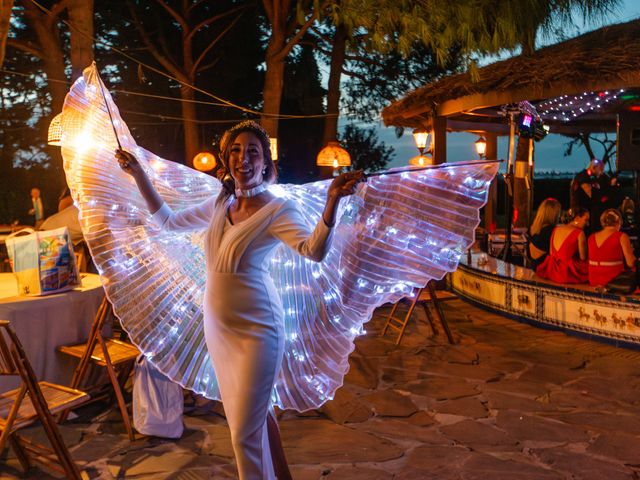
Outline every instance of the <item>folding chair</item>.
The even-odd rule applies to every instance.
[[[75,465],[53,418],[55,413],[80,405],[90,398],[85,392],[59,385],[46,382],[38,382],[20,341],[7,320],[0,320],[0,375],[20,376],[21,384],[19,388],[0,394],[0,453],[10,444],[25,472],[31,468],[33,462],[65,475],[68,479],[79,479],[83,478]],[[19,430],[38,421],[42,424],[52,448],[37,443],[17,434]]]
[[[418,289],[411,303],[408,311],[404,318],[396,317],[395,314],[401,302],[403,302],[404,298],[394,304],[380,335],[383,336],[391,329],[399,333],[395,343],[397,345],[400,343],[407,325],[418,302],[422,305],[434,335],[438,335],[433,316],[426,302],[420,298],[425,288],[429,294],[430,301],[434,308],[435,314],[443,328],[450,344],[454,344],[455,342],[439,302],[435,287],[435,282],[431,279],[424,288]]]
[[[72,379],[71,388],[79,388],[88,373],[90,363],[106,369],[129,439],[134,441],[134,433],[123,393],[123,387],[133,368],[134,363],[140,352],[134,345],[114,338],[104,338],[102,332],[106,319],[110,318],[111,306],[106,297],[101,304],[94,321],[87,342],[80,344],[59,347],[59,352],[75,357],[80,360]],[[60,415],[59,421],[64,421],[68,413],[68,409]]]

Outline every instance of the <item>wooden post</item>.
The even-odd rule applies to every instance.
[[[434,164],[439,164],[446,163],[447,159],[446,150],[446,133],[447,121],[446,117],[438,116],[433,119],[433,158]]]

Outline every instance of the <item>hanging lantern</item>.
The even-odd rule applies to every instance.
[[[201,152],[196,155],[193,160],[193,164],[196,169],[203,172],[210,171],[214,169],[217,163],[215,156],[209,152]]]
[[[325,147],[318,153],[316,164],[319,166],[327,166],[336,169],[342,167],[351,166],[351,159],[349,153],[343,148],[340,145],[337,141],[329,141]]]
[[[270,151],[272,160],[275,162],[278,160],[278,142],[277,138],[271,138],[269,139],[270,143]]]
[[[433,165],[433,158],[429,156],[423,155],[419,155],[410,159],[409,162],[410,165],[422,167],[430,165]]]
[[[413,133],[414,141],[421,155],[425,149],[427,145],[429,137],[429,132],[423,129],[416,129]]]
[[[478,155],[480,158],[484,158],[486,151],[487,142],[486,142],[485,138],[481,136],[475,143],[475,147]]]
[[[62,126],[61,121],[62,113],[58,113],[52,120],[49,126],[48,131],[48,137],[47,144],[54,146],[61,146],[62,130]]]

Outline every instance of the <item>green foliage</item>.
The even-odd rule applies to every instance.
[[[354,21],[368,33],[371,48],[381,52],[387,52],[396,48],[405,56],[410,55],[415,44],[421,43],[430,49],[441,66],[448,62],[451,51],[455,49],[465,57],[470,58],[475,55],[495,54],[504,49],[513,50],[520,46],[526,51],[535,48],[535,41],[537,32],[550,33],[559,26],[571,24],[573,14],[580,13],[586,22],[603,18],[620,4],[619,0],[395,0],[343,0],[340,14]]]
[[[454,50],[447,55],[449,61],[444,67],[440,67],[433,51],[421,44],[416,44],[409,55],[404,56],[397,51],[392,51],[385,54],[374,52],[367,53],[361,45],[358,51],[352,52],[346,65],[344,71],[348,78],[344,83],[343,90],[343,107],[346,113],[364,121],[374,121],[378,119],[379,113],[383,107],[413,90],[445,76],[462,70],[464,62],[459,53]]]
[[[352,169],[356,170],[361,169],[368,173],[383,170],[391,160],[394,154],[394,149],[378,139],[375,129],[371,128],[360,128],[353,124],[347,124],[342,132],[340,139],[341,145],[350,153],[352,164]]]

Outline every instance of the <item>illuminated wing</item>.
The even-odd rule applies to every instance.
[[[285,312],[286,345],[282,367],[274,392],[274,401],[283,408],[302,410],[318,407],[333,396],[348,369],[348,357],[359,334],[377,306],[394,301],[457,267],[459,257],[472,241],[481,206],[485,203],[489,183],[497,171],[497,163],[472,163],[372,177],[354,196],[343,202],[331,250],[322,264],[304,259],[283,245],[277,249],[270,270],[281,296]],[[131,178],[121,171],[112,155],[117,144],[100,90],[100,80],[95,67],[89,67],[71,89],[64,105],[62,149],[65,170],[76,204],[80,208],[82,228],[114,310],[133,341],[160,371],[185,387],[211,398],[219,398],[219,391],[204,339],[202,307],[205,279],[203,232],[180,234],[162,232],[152,226],[146,206]],[[136,145],[107,92],[106,96],[122,146],[136,154],[162,197],[175,212],[218,194],[218,182],[209,176],[161,159]],[[329,180],[301,186],[288,185],[272,187],[297,202],[311,227],[320,220]]]
[[[101,276],[106,293],[130,338],[163,373],[184,386],[212,398],[219,398],[217,385],[204,340],[202,305],[205,285],[204,232],[178,234],[161,231],[152,225],[149,212],[132,178],[120,169],[113,155],[117,144],[100,87],[101,82],[96,67],[86,68],[83,76],[75,82],[66,98],[61,121],[63,132],[61,143],[67,181],[79,210],[84,235]],[[162,197],[174,211],[198,204],[219,192],[219,182],[211,177],[176,163],[164,160],[136,145],[106,89],[105,94],[122,147],[135,154]]]
[[[354,338],[363,333],[363,324],[369,320],[376,308],[388,302],[394,302],[411,293],[414,287],[423,287],[430,279],[440,279],[457,268],[460,256],[473,242],[475,229],[479,222],[479,209],[485,204],[489,185],[497,171],[498,163],[469,162],[465,164],[449,164],[428,169],[371,177],[359,190],[357,194],[343,201],[331,249],[323,263],[315,263],[300,257],[284,246],[278,248],[272,264],[271,274],[281,295],[285,312],[285,354],[281,371],[276,384],[276,401],[280,406],[300,410],[316,408],[332,397],[341,384],[349,366],[348,357],[354,348]],[[320,219],[329,182],[325,181],[300,186],[283,185],[286,195],[296,200],[312,226]]]

